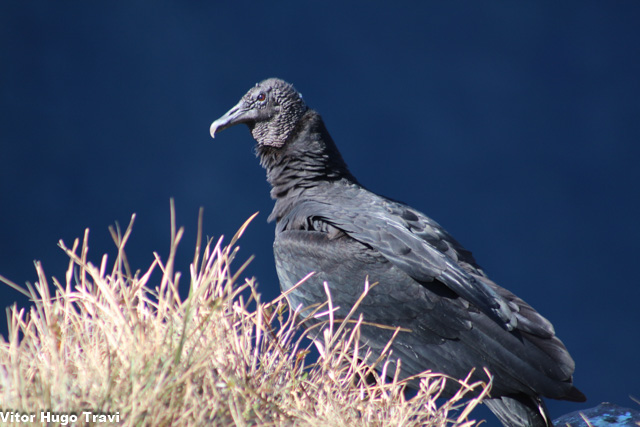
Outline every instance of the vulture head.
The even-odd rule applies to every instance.
[[[300,119],[307,109],[302,97],[291,84],[276,78],[271,78],[258,83],[245,94],[238,103],[225,114],[211,124],[210,130],[211,136],[215,138],[215,133],[240,123],[245,123],[251,131],[254,138],[260,146],[282,147]]]

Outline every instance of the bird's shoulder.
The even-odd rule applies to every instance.
[[[432,254],[430,264],[444,268],[446,261],[459,265],[466,270],[480,275],[484,274],[471,253],[467,250],[438,223],[423,213],[404,203],[374,193],[357,184],[346,182],[336,182],[319,186],[308,192],[295,203],[289,212],[278,225],[279,230],[292,229],[323,232],[332,237],[339,237],[345,234],[374,248],[402,257],[409,255],[413,251]]]

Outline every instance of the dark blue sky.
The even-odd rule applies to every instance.
[[[232,106],[255,82],[274,75],[293,83],[311,107],[320,112],[355,176],[371,190],[407,202],[440,222],[473,253],[494,280],[519,295],[550,319],[576,361],[575,383],[590,399],[585,405],[549,401],[553,416],[606,401],[634,407],[629,395],[640,397],[639,341],[640,322],[638,265],[640,233],[640,2],[628,1],[602,2],[424,2],[393,8],[375,6],[370,2],[258,2],[242,5],[238,2],[81,2],[5,1],[0,4],[0,273],[16,282],[35,281],[34,259],[41,260],[48,275],[64,279],[68,259],[56,245],[60,238],[69,244],[90,227],[90,258],[97,262],[105,251],[116,257],[107,227],[117,221],[125,227],[134,211],[139,216],[127,251],[134,268],[147,269],[156,251],[166,258],[169,242],[169,197],[176,199],[178,222],[187,228],[178,265],[186,277],[194,246],[198,208],[204,206],[206,234],[230,236],[254,211],[261,211],[241,242],[241,257],[257,255],[248,273],[256,276],[267,299],[279,293],[272,255],[273,225],[265,222],[272,205],[263,171],[252,154],[253,141],[244,127],[229,129],[212,141],[208,125]],[[5,286],[0,290],[4,307],[22,298]]]

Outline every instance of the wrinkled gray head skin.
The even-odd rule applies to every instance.
[[[211,137],[215,138],[215,133],[240,123],[247,124],[258,144],[263,146],[282,147],[300,119],[307,109],[302,97],[291,84],[276,78],[270,78],[259,83],[248,91],[236,105],[220,118],[213,122],[210,128]]]

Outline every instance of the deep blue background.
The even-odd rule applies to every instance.
[[[320,112],[355,176],[370,189],[406,202],[432,216],[469,248],[494,280],[518,294],[551,320],[576,361],[575,383],[591,399],[585,405],[549,401],[553,416],[606,401],[636,407],[628,396],[640,397],[638,279],[640,228],[640,1],[607,2],[428,2],[392,8],[374,6],[369,1],[350,4],[323,2],[236,2],[74,2],[3,1],[0,6],[0,273],[16,282],[35,281],[34,259],[42,260],[46,273],[63,280],[68,260],[56,244],[61,237],[68,244],[90,227],[90,258],[96,263],[105,251],[116,257],[107,228],[117,220],[124,228],[133,212],[139,216],[127,251],[134,268],[147,269],[156,250],[166,259],[169,243],[169,197],[175,197],[179,223],[187,228],[178,265],[186,277],[194,246],[198,208],[204,205],[206,233],[231,235],[254,211],[261,211],[241,242],[241,258],[257,255],[248,273],[257,277],[266,299],[279,294],[271,250],[274,226],[265,222],[272,206],[264,173],[252,153],[253,139],[244,127],[230,129],[211,141],[208,125],[230,108],[256,82],[272,75],[293,82],[310,106]],[[2,306],[26,303],[17,292],[2,286]]]

